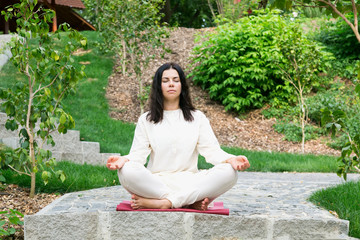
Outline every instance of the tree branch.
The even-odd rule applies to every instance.
[[[353,10],[354,16],[354,25],[355,29],[358,29],[358,25],[357,10],[355,0],[351,0]]]
[[[24,174],[30,176],[31,176],[29,173],[23,172],[16,169],[10,165],[6,165],[9,167],[14,171],[20,174]]]
[[[61,71],[59,71],[52,81],[47,85],[43,87],[36,90],[33,94],[34,95],[35,95],[40,91],[44,89],[49,87],[54,84],[57,79],[62,71],[68,63],[70,61],[68,60],[65,65],[61,68]]]
[[[285,73],[286,76],[289,82],[294,86],[297,91],[297,95],[298,94],[299,90],[295,83],[293,81],[291,77],[285,70],[281,68],[279,64],[275,63],[282,72]]]

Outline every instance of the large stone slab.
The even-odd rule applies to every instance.
[[[318,219],[274,219],[270,217],[256,216],[226,216],[206,214],[175,212],[111,212],[97,211],[99,212],[75,213],[66,213],[55,215],[43,215],[25,216],[25,239],[33,240],[48,239],[58,240],[67,239],[124,239],[135,240],[139,239],[154,240],[183,239],[196,240],[219,239],[233,239],[254,240],[283,239],[347,239],[348,227],[348,222],[340,220],[326,221]]]
[[[328,212],[315,206],[306,200],[312,192],[344,181],[335,174],[289,173],[261,173],[241,172],[236,186],[228,192],[217,199],[217,201],[223,201],[225,207],[230,208],[230,216],[203,214],[167,212],[116,212],[116,205],[122,201],[130,199],[130,194],[120,186],[116,186],[66,194],[53,202],[35,215],[25,217],[25,233],[26,239],[147,239],[222,239],[277,240],[294,239],[349,239],[348,234],[349,222],[335,217]],[[348,174],[348,180],[360,180],[360,174]],[[92,236],[86,235],[85,232],[90,232]],[[75,228],[78,232],[73,233]],[[52,229],[56,227],[56,231]]]

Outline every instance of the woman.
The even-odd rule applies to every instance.
[[[150,208],[163,209],[185,207],[201,210],[207,210],[209,203],[234,186],[237,181],[237,170],[244,170],[251,166],[245,156],[236,156],[226,153],[221,149],[208,121],[204,114],[193,107],[184,73],[180,66],[174,63],[166,63],[157,70],[153,80],[150,98],[150,111],[140,116],[136,128],[132,146],[129,154],[125,156],[110,156],[106,166],[111,170],[118,170],[118,177],[123,187],[132,194],[131,208],[136,209]],[[212,169],[198,171],[197,162],[199,153],[205,157],[206,161],[214,165]],[[149,154],[150,159],[146,169],[144,165]]]

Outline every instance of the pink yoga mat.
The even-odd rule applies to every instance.
[[[208,210],[204,211],[191,209],[184,208],[164,209],[143,209],[135,210],[131,208],[130,201],[124,201],[117,205],[116,211],[148,211],[167,212],[188,212],[201,213],[212,214],[229,215],[229,209],[224,208],[223,203],[224,202],[215,202],[213,203],[214,207],[209,207]]]

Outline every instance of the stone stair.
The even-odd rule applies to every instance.
[[[0,35],[0,71],[2,68],[2,66],[6,64],[9,59],[12,55],[9,49],[4,49],[5,44],[10,41],[13,36],[9,34],[4,34]]]
[[[114,155],[120,155],[113,153],[100,153],[100,145],[98,142],[94,142],[80,141],[80,132],[75,130],[69,130],[66,134],[52,133],[53,138],[56,144],[53,148],[51,145],[44,145],[44,149],[52,151],[53,155],[57,161],[65,160],[70,161],[81,164],[85,163],[95,165],[103,165],[106,161],[109,156]],[[19,131],[11,131],[6,129],[5,125],[7,117],[5,113],[0,113],[0,142],[14,149],[20,147],[19,140]]]

